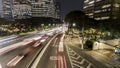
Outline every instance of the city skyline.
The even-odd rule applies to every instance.
[[[73,2],[72,1],[72,0],[67,1],[69,0],[65,1],[67,0],[63,1],[65,0],[57,0],[57,2],[60,2],[60,12],[62,19],[64,18],[66,14],[73,10],[79,10],[83,11],[83,3],[84,5],[83,0],[77,0]],[[2,3],[0,5],[1,7],[0,8],[2,8]],[[1,10],[0,10],[1,13],[3,11]],[[0,0],[1,3],[2,1],[3,0]],[[58,11],[58,10],[57,9],[57,11]]]

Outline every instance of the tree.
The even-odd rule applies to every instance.
[[[85,20],[85,16],[86,17],[84,12],[77,10],[73,11],[72,11],[67,14],[65,18],[65,22],[69,22],[69,29],[67,30],[70,30],[73,26],[74,21],[75,22],[77,26],[75,26],[79,28],[84,25]]]

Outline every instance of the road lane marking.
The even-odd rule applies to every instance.
[[[7,63],[7,66],[14,66],[25,56],[16,56],[16,57],[12,59],[12,60]]]
[[[87,68],[90,68],[92,64],[90,62],[89,65],[88,64]]]
[[[80,65],[84,63],[82,63],[78,62],[80,61],[72,60],[73,63],[76,63]]]
[[[78,54],[73,50],[67,46],[66,47],[66,48],[68,55],[72,68],[74,68],[74,65],[79,66],[83,67],[82,68],[84,68],[84,67],[80,66],[83,64],[85,60],[87,62],[88,62],[89,65],[86,67],[89,68],[92,66],[95,67],[92,63],[85,59],[81,56]],[[79,60],[80,57],[82,59],[81,62],[78,62],[77,59]],[[78,56],[76,57],[77,56],[73,56],[73,54],[71,52],[74,52],[75,54],[76,55]],[[78,64],[82,64],[80,65],[78,65]],[[68,51],[70,51],[72,51],[70,52]],[[68,50],[68,49],[69,49],[70,50]],[[75,63],[76,63],[76,64],[75,65]]]
[[[72,67],[73,68],[72,60],[70,59],[69,50],[67,49],[71,49],[67,47],[69,46],[65,46],[68,54],[68,57],[70,61],[70,63]]]
[[[0,63],[0,68],[2,68],[2,65]]]
[[[74,68],[74,66],[76,66],[80,68],[85,68],[81,66],[74,63],[73,62],[73,67],[72,68]]]
[[[83,64],[85,60],[84,58],[80,63],[81,64]]]
[[[76,60],[77,60],[82,57],[79,56],[75,57],[71,56],[70,57]]]
[[[63,42],[60,41],[59,46],[59,52],[63,52],[64,50],[63,46]]]
[[[55,38],[54,44],[52,46],[54,47],[56,43],[58,38]]]
[[[47,49],[49,45],[52,41],[58,34],[56,34],[46,45],[43,49],[39,54],[37,58],[35,60],[30,68],[37,68],[37,66],[44,53]]]
[[[55,63],[55,68],[57,68],[57,65]]]
[[[50,56],[50,60],[58,60],[57,57],[58,56]]]
[[[72,53],[74,54],[70,53],[70,56],[74,56],[78,54],[74,53]]]

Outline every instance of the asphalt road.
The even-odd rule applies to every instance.
[[[61,36],[59,35],[55,38],[54,39],[50,44],[44,53],[42,57],[37,66],[37,68],[58,68],[58,62],[57,64],[58,60],[58,47],[60,39]]]
[[[25,46],[20,47],[15,49],[0,56],[0,64],[1,64],[3,68],[28,68],[29,66],[35,58],[37,55],[39,51],[40,53],[40,49],[41,51],[42,49],[51,38],[50,36],[46,41],[47,42],[45,42],[39,46],[34,48],[31,46],[35,43],[31,43]],[[25,50],[27,49],[31,50],[30,51],[27,55],[23,57],[23,59],[14,66],[9,66],[7,65],[8,63],[9,62],[21,53]]]
[[[8,46],[12,44],[17,43],[25,39],[36,35],[34,34],[29,34],[31,35],[27,35],[21,36],[11,39],[3,41],[0,42],[0,48],[2,48]]]
[[[34,61],[37,57],[40,52],[41,54],[41,52],[45,47],[48,43],[49,42],[50,42],[49,46],[43,56],[43,60],[44,59],[47,61],[42,60],[44,61],[40,60],[40,64],[38,64],[37,68],[40,68],[39,65],[41,65],[41,68],[48,68],[46,65],[46,61],[47,63],[47,65],[51,67],[52,68],[53,68],[54,64],[56,64],[55,67],[57,67],[57,63],[58,51],[57,53],[58,49],[59,39],[60,38],[59,34],[56,38],[55,36],[57,35],[49,36],[45,42],[36,47],[31,46],[34,44],[35,44],[36,41],[30,42],[30,43],[26,45],[25,46],[26,42],[28,43],[28,41],[24,41],[22,40],[29,38],[31,38],[37,36],[36,38],[37,38],[41,37],[41,35],[49,33],[50,32],[52,31],[44,31],[42,32],[36,33],[23,36],[15,37],[16,38],[11,38],[6,40],[6,39],[4,40],[0,39],[1,40],[0,43],[1,43],[0,46],[1,51],[0,52],[1,52],[0,57],[0,64],[2,67],[3,68],[30,68]],[[53,38],[54,38],[51,43],[50,40]],[[54,34],[54,31],[56,31],[56,27],[55,29],[53,32]],[[12,48],[11,46],[16,46]],[[14,43],[18,43],[18,45],[16,44]],[[47,35],[44,35],[43,37],[44,38],[44,36],[45,36]],[[42,65],[41,63],[42,61]],[[3,42],[5,43],[2,43]],[[6,50],[7,49],[9,50]],[[5,53],[2,53],[3,52]],[[48,59],[50,60],[47,60]]]

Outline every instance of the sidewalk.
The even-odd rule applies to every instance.
[[[81,50],[80,39],[81,38],[72,38],[69,36],[67,37],[66,37],[64,42],[66,47],[66,50],[68,50],[68,56],[70,54],[69,60],[70,58],[71,62],[71,63],[73,66],[73,68],[77,68],[75,67],[74,66],[83,66],[81,67],[86,68],[88,67],[84,67],[87,66],[90,68],[113,68],[110,66],[109,67],[105,65],[107,63],[101,62],[92,57],[86,53],[84,53],[89,51],[83,50]],[[100,58],[104,58],[102,57],[100,56]],[[90,54],[91,52],[89,50]],[[90,64],[90,67],[89,66]]]
[[[114,51],[110,49],[103,49],[99,50],[85,51],[83,49],[82,53],[83,52],[89,55],[90,56],[91,56],[97,60],[97,58],[99,57],[99,59],[98,60],[101,61],[101,60],[104,62],[106,62],[106,64],[112,65],[116,68],[120,68],[120,56],[119,58],[120,54],[119,56],[115,54],[114,55]],[[77,48],[81,49],[80,40],[79,38],[72,38],[68,36],[66,38],[68,44],[71,43],[73,44],[71,45]],[[95,57],[94,55],[98,56],[98,57]],[[104,59],[102,59],[102,58],[103,58]]]

